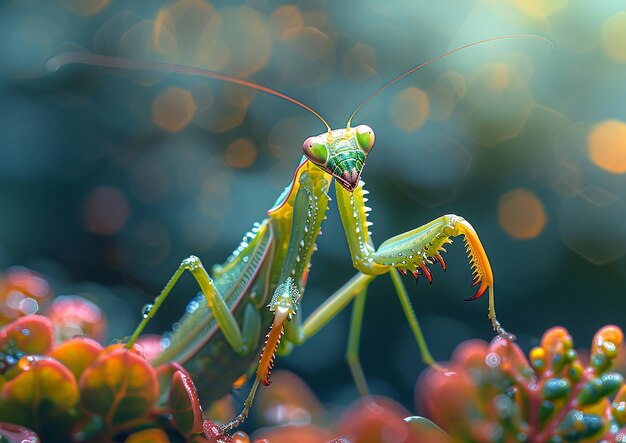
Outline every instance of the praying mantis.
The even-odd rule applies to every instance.
[[[388,239],[376,248],[370,238],[366,190],[360,176],[375,141],[374,131],[365,124],[351,126],[353,118],[366,103],[393,84],[432,62],[474,45],[510,38],[531,38],[550,41],[536,35],[509,35],[482,40],[458,47],[413,68],[389,82],[364,100],[353,112],[344,128],[334,129],[312,108],[282,93],[250,81],[203,69],[157,62],[140,61],[82,53],[63,53],[48,61],[48,68],[53,72],[68,64],[83,64],[132,70],[154,70],[206,77],[255,89],[278,97],[300,106],[314,115],[325,125],[326,131],[305,140],[302,147],[304,154],[291,182],[267,212],[267,218],[255,224],[226,262],[207,271],[200,259],[194,256],[184,259],[162,291],[144,313],[144,317],[125,345],[130,349],[184,273],[189,271],[202,291],[189,305],[176,330],[164,341],[162,351],[150,362],[156,365],[171,361],[181,362],[191,374],[204,402],[215,401],[242,374],[257,366],[250,392],[239,415],[222,427],[222,432],[232,431],[246,419],[259,385],[269,385],[276,354],[289,352],[292,347],[306,342],[353,300],[354,304],[346,357],[360,394],[368,393],[358,354],[360,328],[368,285],[378,276],[389,274],[425,364],[435,365],[417,320],[401,276],[411,274],[417,281],[420,276],[432,283],[430,266],[438,262],[445,271],[447,265],[441,255],[454,236],[463,236],[477,292],[467,300],[477,299],[489,290],[488,315],[495,333],[505,338],[512,339],[496,319],[493,274],[487,255],[475,230],[467,220],[454,214],[444,215],[421,226]],[[299,312],[315,244],[330,201],[328,194],[333,178],[335,182],[336,200],[353,264],[358,272],[304,320]]]

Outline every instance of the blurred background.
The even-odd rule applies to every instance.
[[[216,1],[4,0],[0,10],[0,267],[22,264],[48,276],[57,294],[78,293],[95,301],[108,312],[110,339],[130,334],[140,316],[141,307],[159,292],[183,258],[198,254],[207,266],[224,261],[255,221],[260,221],[290,180],[300,158],[303,139],[326,130],[314,116],[288,102],[246,89],[196,77],[69,66],[51,74],[44,69],[48,58],[68,50],[200,66],[255,81],[295,97],[320,112],[332,127],[342,127],[355,106],[386,82],[419,63],[471,41],[507,34],[532,33],[552,39],[557,49],[535,39],[512,39],[481,45],[443,59],[394,85],[367,105],[352,122],[369,124],[378,138],[362,175],[370,194],[375,244],[447,213],[461,214],[477,229],[494,269],[498,318],[527,351],[550,325],[563,325],[584,346],[602,324],[626,325],[626,12],[622,2],[561,0],[363,1]],[[457,241],[446,256],[448,272],[433,268],[434,284],[405,282],[435,359],[447,360],[457,344],[471,338],[492,339],[486,297],[468,304],[462,301],[474,293],[463,245]],[[388,277],[377,279],[369,291],[361,344],[363,366],[374,393],[389,395],[414,410],[413,388],[423,364]],[[298,372],[328,406],[352,401],[357,395],[344,360],[349,309],[304,346],[277,362],[277,367]],[[302,312],[305,316],[354,274],[337,210],[332,204],[311,272]],[[198,287],[187,275],[150,328],[154,333],[169,329]]]

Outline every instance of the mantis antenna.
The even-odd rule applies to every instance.
[[[46,64],[46,69],[51,72],[55,72],[64,66],[70,64],[80,64],[111,68],[134,70],[153,70],[170,73],[176,73],[210,78],[244,86],[270,94],[295,104],[309,111],[325,124],[330,134],[331,129],[327,122],[322,118],[320,114],[308,106],[297,100],[287,95],[262,85],[249,81],[206,69],[162,62],[148,61],[140,61],[131,59],[108,56],[78,52],[64,52],[50,59]]]
[[[357,107],[348,120],[346,128],[349,130],[351,121],[357,113],[367,102],[390,86],[425,66],[445,57],[452,54],[473,46],[489,42],[514,38],[531,38],[545,41],[550,44],[554,52],[555,48],[554,43],[549,39],[537,35],[527,34],[517,34],[513,35],[500,36],[477,41],[455,48],[414,67],[389,82],[368,97]]]

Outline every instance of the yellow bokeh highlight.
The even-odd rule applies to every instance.
[[[499,201],[498,210],[499,223],[503,230],[512,237],[519,240],[527,240],[537,237],[543,230],[547,221],[547,217],[541,200],[532,192],[524,188],[517,188],[501,196]]]
[[[240,77],[245,77],[263,68],[269,60],[273,43],[272,34],[268,26],[268,17],[248,6],[215,8],[204,0],[180,0],[159,10],[154,26],[153,46],[163,50],[163,56],[172,62],[207,68]],[[175,47],[169,44],[169,36],[173,36]],[[161,44],[164,39],[166,44]]]
[[[491,91],[498,92],[504,91],[510,87],[512,79],[511,78],[512,71],[510,66],[504,63],[493,63],[490,67],[488,74],[488,79],[487,86]]]
[[[390,117],[394,124],[400,128],[408,132],[414,131],[423,126],[429,114],[429,100],[426,92],[416,87],[409,87],[398,93],[393,97],[390,109]]]
[[[279,74],[283,79],[302,87],[311,87],[319,85],[334,72],[336,58],[333,38],[318,28],[311,26],[306,26],[299,28],[294,28],[285,32],[283,37],[278,44],[278,49],[282,55],[278,60]]]
[[[626,123],[616,120],[608,120],[594,126],[591,130],[588,139],[588,150],[589,156],[592,162],[599,167],[609,172],[616,174],[622,174],[626,173]]]
[[[194,123],[212,132],[221,133],[239,126],[243,121],[245,117],[247,109],[255,95],[255,91],[248,88],[244,88],[237,85],[225,85],[223,88],[215,90],[215,94],[212,98],[213,102],[220,105],[206,107],[203,105],[204,110],[195,114]]]
[[[147,429],[137,432],[135,432],[126,439],[123,443],[169,443],[170,441],[166,433],[159,429]]]
[[[461,74],[453,70],[449,70],[438,77],[427,91],[430,103],[430,108],[429,119],[437,121],[449,119],[457,104],[462,100],[466,93],[466,84],[465,77]]]
[[[224,8],[220,10],[220,25],[218,38],[222,47],[228,42],[226,47],[222,48],[218,46],[228,58],[225,70],[230,74],[240,77],[246,77],[266,66],[269,60],[273,43],[272,37],[267,25],[267,17],[252,8],[244,6]],[[212,59],[209,55],[205,62],[210,63]]]
[[[376,73],[377,59],[375,51],[369,46],[362,43],[357,43],[345,53],[342,59],[342,70],[348,79],[358,81],[366,79]]]
[[[257,155],[257,150],[253,142],[248,138],[242,137],[237,139],[228,145],[225,152],[225,162],[231,167],[239,169],[247,168],[255,162]]]
[[[467,122],[466,130],[471,128],[470,136],[483,146],[495,146],[506,140],[514,138],[519,134],[526,124],[534,105],[534,98],[528,87],[528,80],[517,68],[507,63],[498,62],[481,65],[467,77],[467,91],[465,99],[469,110],[464,116]]]
[[[496,62],[479,66],[468,76],[466,89],[468,100],[473,103],[484,101],[486,98],[496,96],[505,96],[513,92],[528,90],[528,79],[515,67],[510,64],[502,62]]]
[[[196,105],[197,111],[195,112],[200,113],[206,111],[214,105],[215,101],[213,92],[212,87],[209,82],[205,81],[205,79],[201,79],[193,84],[188,88],[193,96]]]
[[[111,2],[111,0],[61,0],[61,5],[67,8],[77,15],[88,16],[92,16],[97,14],[105,9]]]
[[[161,32],[159,41],[157,43],[153,38],[155,30],[157,26],[156,22],[152,20],[142,20],[131,27],[120,37],[118,45],[118,53],[122,56],[138,60],[151,59],[157,61],[161,59],[168,62],[172,53],[176,53],[177,48],[174,36],[166,31]],[[136,82],[146,85],[154,84],[164,77],[165,74],[154,71],[139,72],[129,73],[129,76]]]
[[[567,5],[568,1],[566,0],[508,0],[512,5],[529,17],[536,19],[544,19],[560,11]]]
[[[297,6],[286,5],[280,7],[273,12],[270,19],[270,28],[272,33],[276,38],[283,39],[288,31],[294,30],[302,27],[304,22],[300,10]]]
[[[165,59],[170,62],[196,65],[200,64],[198,59],[203,55],[212,56],[212,61],[207,67],[218,70],[224,67],[227,58],[218,50],[219,42],[218,36],[220,23],[220,17],[217,11],[207,2],[203,0],[179,0],[159,10],[155,22],[153,38],[153,46],[161,50]],[[175,42],[174,48],[169,42],[172,37]]]
[[[193,118],[196,111],[196,106],[193,97],[190,92],[184,89],[176,87],[170,87],[159,94],[155,99],[152,106],[153,120],[156,125],[168,131],[173,132],[179,131],[188,125]]]
[[[602,49],[609,58],[620,63],[626,63],[626,11],[622,11],[613,15],[603,24],[601,37]]]
[[[330,53],[334,49],[333,40],[318,28],[308,26],[302,28],[292,29],[285,33],[284,37],[284,41],[292,47],[296,47],[302,58],[307,60],[314,61],[318,60]]]

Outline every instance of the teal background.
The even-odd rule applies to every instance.
[[[617,146],[607,163],[617,169],[626,162],[626,51],[626,11],[620,2],[546,1],[388,1],[214,2],[93,2],[17,0],[0,4],[0,266],[22,264],[49,275],[58,293],[79,292],[103,305],[111,322],[111,338],[129,335],[144,305],[161,289],[183,258],[195,253],[207,264],[222,262],[290,181],[306,137],[324,132],[323,124],[305,111],[273,97],[198,78],[152,73],[131,73],[71,65],[55,73],[45,72],[45,61],[63,51],[76,50],[200,66],[253,80],[295,97],[320,112],[333,127],[342,127],[355,106],[382,85],[415,65],[468,42],[500,35],[530,33],[550,38],[557,49],[535,39],[513,39],[485,44],[445,58],[396,84],[365,107],[353,122],[371,125],[377,140],[363,173],[370,196],[375,244],[447,213],[461,214],[477,228],[494,270],[498,317],[527,351],[547,328],[558,324],[567,327],[579,344],[586,345],[599,327],[610,322],[623,327],[626,304],[626,175],[599,166],[590,158],[590,134],[608,121],[617,121],[606,143]],[[364,369],[375,393],[387,394],[413,409],[413,388],[423,366],[388,277],[376,280],[369,291],[361,345]],[[471,303],[461,301],[473,294],[469,270],[460,241],[449,247],[447,274],[435,268],[433,286],[406,280],[414,306],[435,357],[445,361],[459,342],[472,338],[491,339],[486,297]],[[299,373],[327,405],[349,402],[356,394],[343,358],[350,316],[346,311],[308,343],[276,365]],[[305,316],[354,274],[336,207],[332,207],[318,245],[303,306]],[[522,228],[539,226],[530,238],[518,239],[501,223],[502,202],[519,188],[544,210],[545,224],[527,208],[508,216]],[[169,87],[182,88],[194,99],[195,112],[169,101],[163,109],[173,109],[169,123],[187,112],[188,122],[174,132],[155,124],[153,103]],[[197,289],[188,275],[152,326],[154,333],[168,328]],[[227,146],[242,139],[255,159],[231,152]]]

